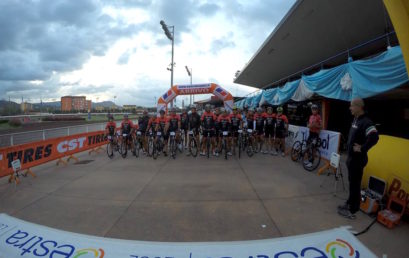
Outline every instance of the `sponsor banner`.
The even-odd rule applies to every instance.
[[[321,147],[319,148],[321,155],[321,157],[329,161],[333,152],[338,153],[339,147],[340,133],[326,130],[321,130],[321,131],[319,136],[321,140]],[[289,133],[291,137],[291,141],[288,141],[289,144],[298,141],[307,140],[309,135],[309,128],[300,126],[289,125]],[[292,145],[288,147],[292,148]]]
[[[162,96],[163,101],[167,103],[174,99],[177,95],[172,89],[170,89],[163,95]]]
[[[177,91],[178,95],[182,95],[201,94],[210,94],[211,92],[211,84],[194,84],[192,85],[177,85]]]
[[[376,256],[345,228],[340,228],[309,234],[289,237],[254,241],[181,243],[133,241],[105,238],[71,233],[42,226],[20,220],[0,213],[0,257],[19,257],[34,258],[38,257],[95,258],[153,258],[157,257],[166,258],[268,258],[302,257],[309,258],[315,257],[330,258],[338,257],[367,258],[375,258]]]
[[[104,136],[104,131],[95,131],[97,132],[86,133],[40,141],[19,145],[2,148],[0,148],[0,177],[6,176],[13,173],[12,161],[19,159],[21,163],[21,170],[26,169],[66,156],[79,152],[94,148],[101,145],[106,144],[107,140]]]
[[[212,93],[211,90],[211,84],[198,84],[194,85],[179,85],[177,86],[178,94],[179,95],[202,94],[208,94]]]
[[[222,88],[223,87],[218,86],[214,89],[213,94],[223,100],[225,100],[229,95],[229,93]]]

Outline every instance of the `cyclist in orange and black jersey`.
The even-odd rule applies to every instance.
[[[242,123],[243,123],[241,114],[237,112],[239,111],[235,105],[233,108],[233,112],[234,113],[230,114],[231,125],[231,129],[232,137],[237,138],[238,136],[238,130],[241,129],[242,129]]]
[[[238,135],[238,130],[242,130],[243,124],[242,116],[241,115],[237,107],[235,105],[233,108],[233,112],[234,113],[230,114],[231,126],[231,131],[233,150],[233,154],[235,154],[235,146],[237,145]]]
[[[181,125],[180,129],[183,131],[184,135],[185,142],[183,143],[186,149],[187,147],[187,140],[188,122],[188,109],[186,108],[185,110],[184,108],[180,116]]]
[[[216,154],[214,151],[214,147],[215,127],[215,123],[216,117],[214,113],[210,111],[210,106],[208,103],[205,107],[205,111],[202,115],[201,117],[202,133],[202,151],[201,155],[205,155],[206,144],[205,143],[207,139],[208,135],[211,139],[212,147],[212,151],[215,156]]]
[[[249,129],[253,130],[254,133],[255,127],[254,113],[253,109],[249,109],[247,114],[246,117],[246,121],[247,129]]]
[[[283,108],[278,106],[277,110],[276,121],[276,132],[275,136],[276,140],[276,150],[277,152],[279,147],[280,148],[281,154],[284,158],[285,154],[285,138],[287,134],[288,128],[288,119],[283,113]]]
[[[113,120],[113,116],[111,114],[109,117],[109,121],[106,125],[105,130],[105,136],[109,136],[113,137],[115,134],[116,128],[116,124]]]
[[[267,110],[267,112],[265,116],[265,126],[264,137],[266,145],[270,147],[270,154],[272,155],[276,154],[274,151],[274,132],[276,124],[276,115],[277,114],[273,113],[273,109],[272,107],[268,107]],[[268,147],[267,150],[266,149],[265,153],[268,153]]]
[[[160,116],[156,118],[156,124],[155,133],[156,131],[155,141],[157,141],[162,135],[164,139],[164,146],[167,146],[168,137],[168,133],[169,125],[168,117],[165,116],[165,112],[164,110],[160,110]],[[166,149],[167,148],[164,148],[163,151],[166,157],[167,154]],[[157,134],[160,133],[160,135]]]
[[[134,125],[131,120],[128,119],[128,115],[126,114],[125,113],[123,121],[122,120],[120,128],[121,138],[125,137],[127,138],[121,140],[128,140],[128,144],[132,143],[131,142],[131,136],[134,130]]]
[[[121,134],[125,134],[130,135],[133,131],[134,129],[134,125],[131,120],[128,119],[128,115],[126,114],[125,113],[123,121],[121,122],[120,131],[121,129]]]
[[[256,134],[257,149],[256,147],[255,152],[262,151],[263,149],[264,138],[265,114],[263,111],[263,110],[260,106],[258,109],[257,107],[257,112],[254,116],[255,123],[256,127],[255,129],[256,131],[255,136]]]
[[[218,121],[218,117],[221,115],[220,112],[220,108],[216,107],[214,111],[215,119],[214,124],[215,122],[215,139],[218,144],[219,139],[220,125]]]
[[[172,108],[169,117],[168,115],[169,129],[167,132],[167,137],[169,137],[169,133],[171,132],[175,132],[176,136],[176,142],[178,143],[179,147],[179,149],[181,149],[180,140],[181,119],[179,115],[176,114],[176,108]]]
[[[157,117],[155,116],[156,117],[151,117],[149,120],[147,130],[146,128],[146,133],[147,135],[152,134],[154,135],[156,132],[155,132],[157,124]]]
[[[217,120],[219,124],[219,137],[221,140],[223,136],[227,138],[227,145],[228,155],[232,155],[230,151],[230,139],[231,121],[230,116],[225,108],[221,108],[221,113],[218,118]],[[218,146],[218,149],[220,153],[221,147],[221,141],[220,139]],[[227,132],[227,135],[224,135],[224,132]]]

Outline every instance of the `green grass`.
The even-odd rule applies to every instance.
[[[0,131],[2,130],[6,130],[19,128],[22,126],[11,126],[7,123],[1,123],[0,126]]]

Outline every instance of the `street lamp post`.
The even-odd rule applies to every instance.
[[[190,77],[190,85],[192,85],[192,68],[189,69],[186,65],[185,67],[187,72],[189,77]],[[192,105],[192,95],[190,95],[190,105]]]
[[[169,68],[167,69],[171,71],[171,88],[173,85],[173,80],[174,62],[174,26],[169,26],[162,20],[161,19],[160,23],[165,34],[170,41],[171,39],[172,45],[172,51],[171,62],[171,66],[170,70]],[[171,107],[173,107],[173,99],[171,102]],[[171,31],[169,31],[169,29],[170,27]]]

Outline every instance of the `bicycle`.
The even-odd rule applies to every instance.
[[[170,134],[170,142],[169,144],[170,148],[171,156],[174,160],[176,157],[177,148],[176,139],[176,133],[173,131],[171,131]]]
[[[307,141],[305,140],[301,140],[303,141],[295,141],[292,146],[291,151],[291,159],[295,162],[296,162],[302,159],[304,151],[305,150],[307,146]]]
[[[134,155],[137,157],[139,157],[139,153],[141,148],[143,149],[142,133],[141,131],[137,131],[136,134],[135,138],[133,139],[134,149]]]
[[[221,144],[222,142],[221,146],[220,153],[223,153],[224,150],[224,157],[227,161],[228,152],[227,143],[228,131],[223,131],[222,133]]]
[[[240,160],[241,157],[242,148],[243,142],[243,130],[239,129],[238,132],[237,142],[238,148],[238,156]],[[233,140],[234,142],[234,139]]]
[[[194,133],[192,130],[188,132],[189,136],[189,150],[190,154],[194,157],[197,157],[198,153],[198,147],[197,143],[196,138],[194,135]]]
[[[130,135],[129,135],[125,133],[124,134],[123,132],[122,137],[120,148],[120,151],[121,149],[120,153],[122,157],[122,158],[126,158],[129,144],[130,144]]]
[[[163,139],[162,132],[157,132],[156,135],[156,140],[154,140],[153,145],[153,149],[152,147],[153,152],[152,155],[153,159],[157,159],[157,158],[161,151],[163,151],[164,145]]]
[[[151,157],[153,155],[154,143],[154,134],[151,130],[151,132],[149,132],[149,135],[147,147],[148,148],[147,151],[148,156]]]
[[[113,135],[109,135],[107,136],[108,142],[106,148],[107,156],[112,159],[114,155],[114,151],[118,151],[119,150],[118,139],[116,135],[115,134]]]
[[[205,136],[204,134],[203,137],[206,137],[206,154],[207,158],[210,158],[211,141],[210,132],[210,130],[205,130],[207,131],[203,133],[207,135]]]
[[[253,142],[252,136],[253,130],[251,129],[247,129],[247,133],[244,134],[243,140],[242,149],[245,150],[248,156],[251,157],[254,155]]]
[[[303,165],[304,169],[308,171],[312,171],[316,169],[319,166],[321,158],[321,154],[319,150],[320,145],[321,147],[321,142],[320,138],[316,139],[313,139],[309,144],[307,141],[307,146],[304,152],[303,153]]]

